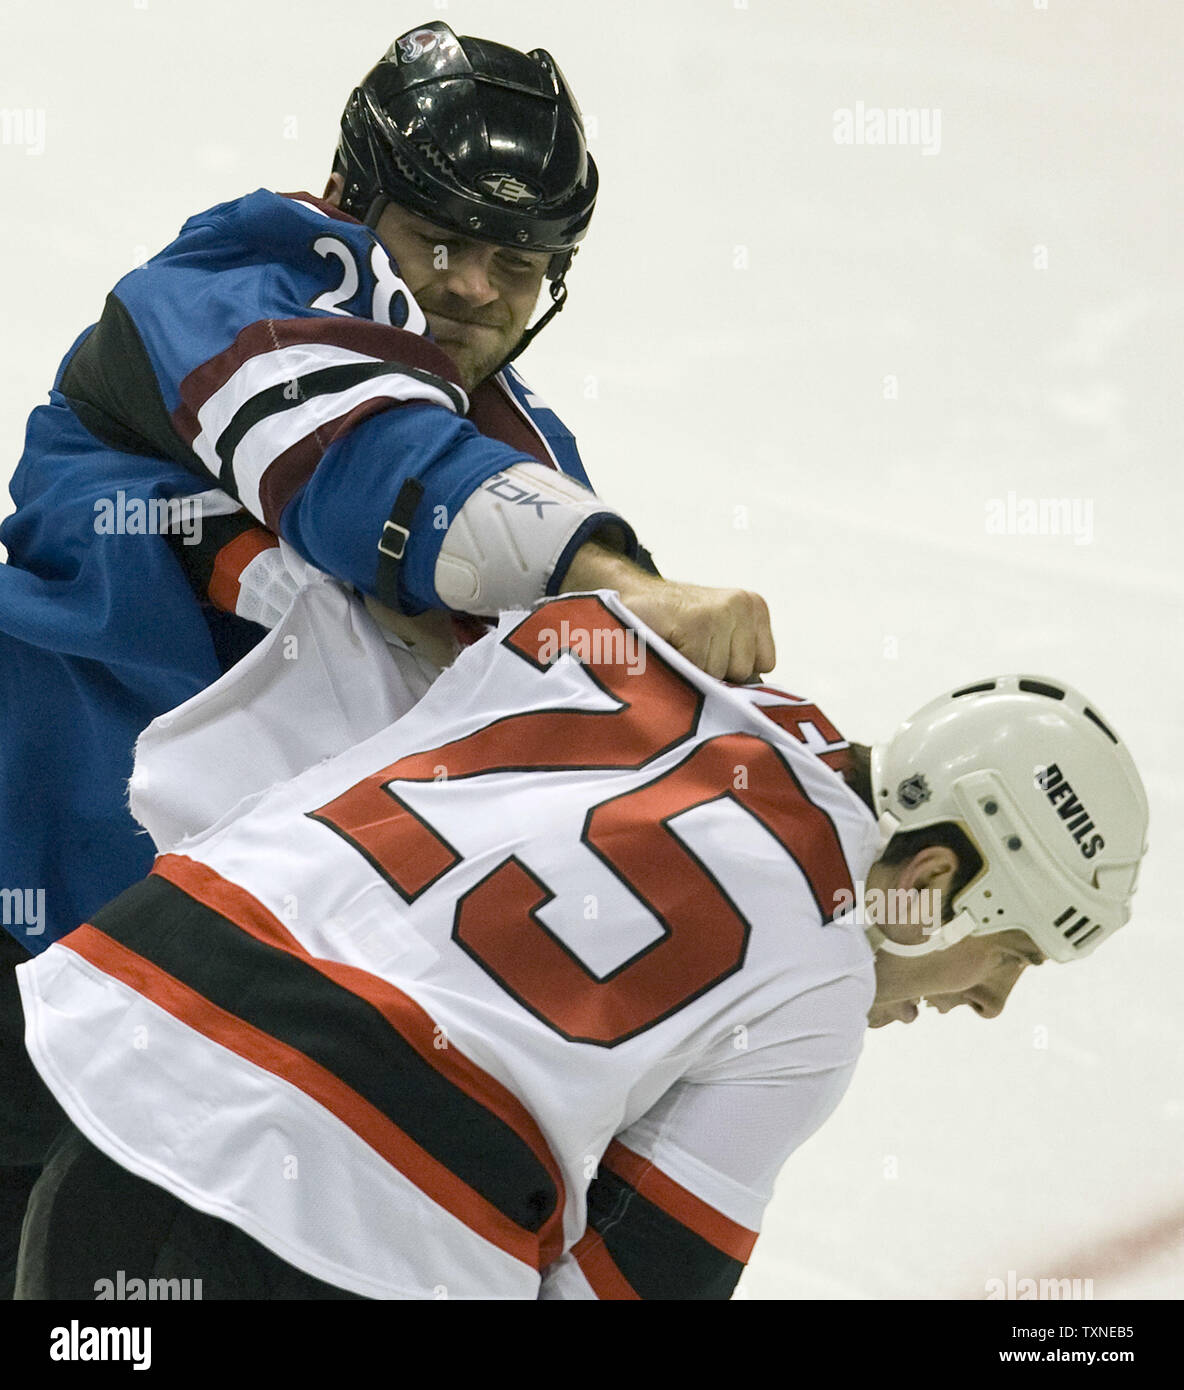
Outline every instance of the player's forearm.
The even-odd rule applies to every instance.
[[[605,535],[599,535],[581,545],[574,554],[554,592],[559,593],[590,591],[599,589],[620,590],[639,580],[649,577],[646,571],[620,551],[607,544]]]
[[[375,597],[390,608],[413,615],[432,608],[492,616],[505,609],[526,606],[552,591],[586,536],[603,530],[619,547],[637,550],[629,525],[582,484],[477,431],[471,423],[429,408],[406,407],[373,417],[330,446],[314,472],[281,515],[281,534],[311,563]]]

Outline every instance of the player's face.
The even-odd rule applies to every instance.
[[[948,949],[917,957],[900,957],[879,950],[876,956],[876,997],[869,1014],[869,1027],[880,1027],[893,1021],[912,1022],[922,1000],[942,1013],[964,1004],[986,1019],[998,1016],[1024,968],[1042,963],[1045,958],[1027,935],[1020,931],[1008,931],[986,936],[969,936]]]
[[[375,230],[397,264],[401,276],[425,315],[435,341],[454,360],[463,388],[471,390],[497,367],[521,337],[536,303],[550,257],[548,253],[524,251],[463,238],[392,204],[386,207]]]

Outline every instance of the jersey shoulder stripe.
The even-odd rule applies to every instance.
[[[179,390],[180,402],[172,417],[178,433],[191,446],[203,429],[203,414],[214,415],[209,403],[221,399],[221,393],[251,359],[266,357],[290,373],[276,378],[281,387],[298,379],[297,367],[305,373],[351,360],[365,367],[396,364],[444,393],[451,409],[462,414],[467,403],[452,361],[434,342],[406,330],[359,318],[317,316],[260,320],[244,326],[228,347],[198,365],[182,379]],[[241,407],[221,410],[220,416],[230,422]],[[286,349],[298,350],[276,359]]]
[[[371,415],[401,403],[425,402],[463,416],[469,400],[455,380],[455,368],[436,344],[403,329],[361,320],[309,317],[250,323],[227,349],[194,369],[181,383],[181,403],[173,417],[174,428],[223,488],[239,497],[248,508],[276,530],[285,505],[312,474],[329,444]]]

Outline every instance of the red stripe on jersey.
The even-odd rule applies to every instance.
[[[742,1263],[747,1263],[759,1234],[733,1221],[666,1175],[650,1161],[634,1153],[615,1139],[604,1155],[603,1166],[625,1181],[641,1195],[721,1252]]]
[[[558,1195],[555,1212],[531,1243],[537,1242],[530,1258],[544,1266],[557,1258],[563,1247],[562,1217],[565,1189],[562,1174],[537,1123],[515,1095],[462,1054],[454,1044],[439,1048],[436,1024],[421,1006],[391,983],[356,967],[314,957],[263,904],[241,887],[221,877],[211,867],[181,855],[160,855],[152,871],[268,946],[289,952],[340,986],[370,1003],[416,1052],[455,1087],[495,1115],[518,1135],[551,1177]],[[467,1216],[449,1203],[443,1203],[469,1224]],[[399,1167],[419,1186],[416,1172]]]
[[[306,1055],[217,1006],[174,977],[88,923],[70,933],[68,948],[196,1031],[248,1061],[295,1086],[332,1113],[425,1194],[501,1250],[535,1269],[550,1262],[554,1254],[542,1260],[538,1240],[488,1203],[360,1095]]]
[[[203,405],[251,358],[292,346],[328,345],[348,349],[397,366],[412,367],[435,375],[459,387],[456,366],[443,350],[421,335],[370,320],[339,316],[273,320],[260,320],[243,328],[229,347],[189,372],[180,385],[181,404],[171,413],[175,430],[190,447],[202,429],[197,415]]]
[[[207,591],[209,599],[218,607],[230,613],[236,613],[240,592],[240,577],[250,561],[267,549],[279,548],[275,534],[262,527],[254,527],[241,533],[221,548],[216,555]]]
[[[298,489],[308,482],[328,447],[339,437],[369,416],[409,403],[382,396],[366,401],[334,419],[317,426],[273,459],[262,475],[259,490],[261,509],[265,521],[278,530],[280,518],[285,508]]]
[[[333,219],[361,225],[361,221],[328,201],[305,192],[279,193],[278,196],[312,204],[329,217]]]
[[[470,395],[470,407],[468,416],[481,434],[498,440],[529,455],[535,460],[552,469],[557,467],[539,430],[525,418],[505,387],[495,378],[486,378]]]
[[[639,1296],[620,1272],[599,1235],[589,1230],[573,1247],[571,1253],[598,1299],[605,1301],[639,1300]]]

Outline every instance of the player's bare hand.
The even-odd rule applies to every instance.
[[[707,587],[660,578],[641,569],[621,555],[591,541],[579,549],[560,587],[560,592],[595,589],[614,589],[637,617],[707,674],[739,683],[773,670],[776,658],[769,613],[763,597],[748,590]]]
[[[380,627],[395,634],[408,646],[442,669],[450,665],[459,653],[460,647],[448,612],[437,610],[428,610],[414,618],[400,614],[383,605],[375,598],[364,595],[365,606]]]

